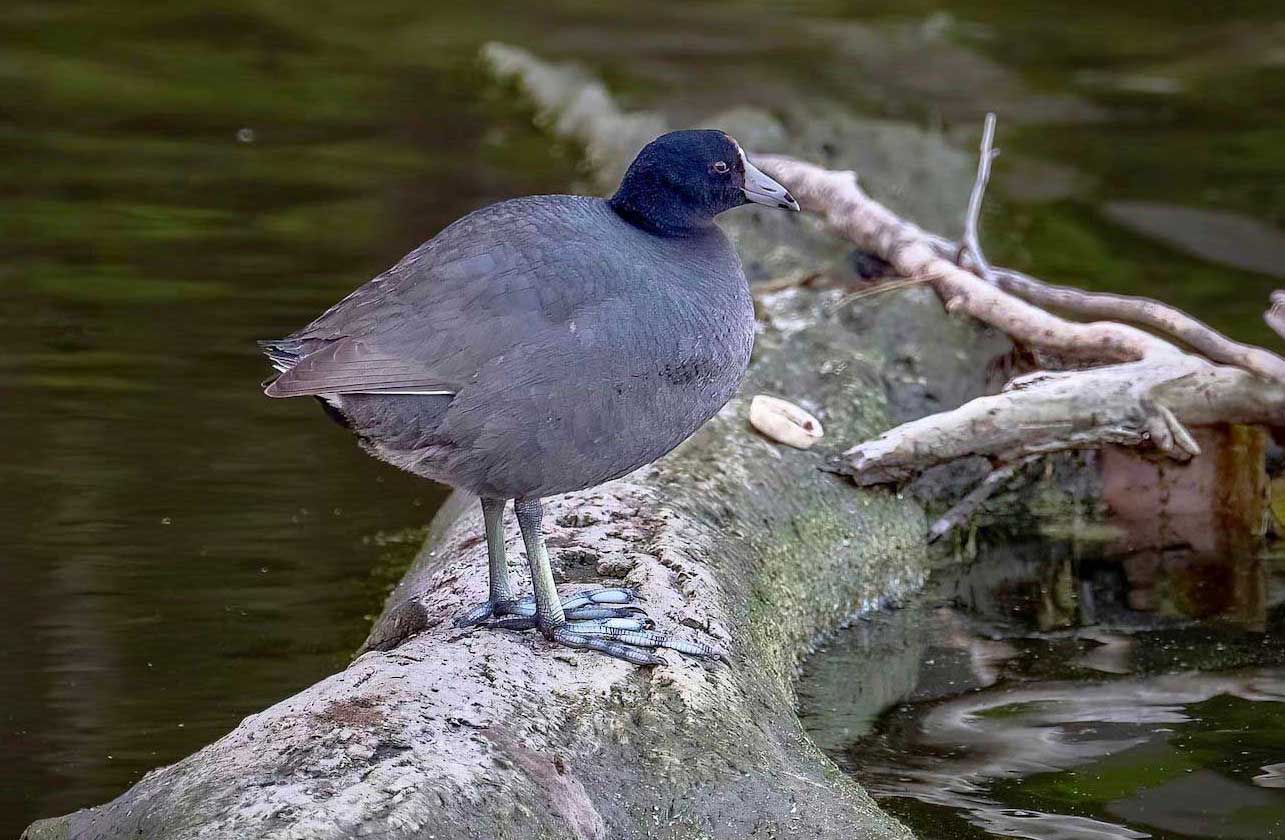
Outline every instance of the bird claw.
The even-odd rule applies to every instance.
[[[565,616],[569,621],[588,620],[606,620],[641,615],[645,617],[645,611],[637,604],[638,596],[637,590],[626,587],[610,587],[598,590],[585,590],[570,596],[563,601],[562,605]]]
[[[468,610],[455,618],[453,623],[456,628],[466,628],[476,626],[498,616],[506,614],[506,610],[516,602],[511,599],[502,600],[488,599],[488,600]]]

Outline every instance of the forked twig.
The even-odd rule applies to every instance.
[[[943,256],[951,255],[961,265],[965,253],[970,256],[977,274],[1007,292],[1035,305],[1056,310],[1083,319],[1116,321],[1144,326],[1178,340],[1212,361],[1239,366],[1271,380],[1285,383],[1285,359],[1266,349],[1235,341],[1189,314],[1162,302],[1144,297],[1085,291],[1073,287],[1052,285],[1016,271],[991,266],[985,257],[979,239],[980,214],[992,162],[999,152],[992,148],[996,123],[995,115],[988,112],[983,132],[976,179],[970,195],[963,239],[957,244],[933,236],[934,244]],[[1263,317],[1275,332],[1285,337],[1285,291],[1273,295],[1273,305]]]
[[[1001,268],[992,268],[995,279],[1001,289],[1032,304],[1083,319],[1096,320],[1113,320],[1143,326],[1178,341],[1212,361],[1244,368],[1266,379],[1285,383],[1285,359],[1266,349],[1234,340],[1187,313],[1160,301],[1145,297],[1086,291],[1072,287],[1049,284],[1019,272]],[[1265,321],[1285,339],[1285,292],[1278,291],[1273,295],[1274,307],[1264,314]]]

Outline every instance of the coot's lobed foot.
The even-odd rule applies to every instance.
[[[562,605],[565,616],[569,621],[616,619],[642,615],[645,620],[645,611],[638,604],[638,594],[636,590],[626,587],[609,587],[598,590],[587,590],[576,593],[562,600]],[[651,626],[650,620],[646,619],[647,625]]]
[[[593,650],[639,665],[665,664],[665,660],[655,652],[660,649],[668,649],[697,658],[727,661],[723,654],[710,646],[677,637],[667,632],[656,630],[654,623],[637,603],[637,591],[622,586],[582,591],[561,599],[566,620],[562,622],[541,621],[537,616],[535,600],[531,598],[484,603],[466,613],[455,621],[458,627],[484,626],[489,629],[524,631],[538,628],[551,641],[573,648]]]
[[[519,601],[512,599],[497,600],[489,599],[461,614],[454,621],[454,626],[458,628],[464,628],[476,626],[494,618],[507,615],[513,615]]]
[[[565,617],[569,620],[598,620],[642,616],[650,624],[642,607],[637,604],[638,596],[636,590],[626,587],[609,587],[601,589],[580,591],[561,600]],[[456,627],[464,628],[478,626],[494,619],[493,626],[501,626],[507,629],[529,629],[534,627],[537,610],[535,599],[529,596],[520,599],[488,600],[457,617],[454,623]],[[501,624],[500,619],[530,619],[527,623],[506,620]]]
[[[695,658],[728,661],[722,653],[704,644],[678,638],[667,632],[655,630],[651,622],[628,618],[616,618],[596,621],[571,621],[541,627],[542,632],[549,640],[569,647],[594,650],[639,665],[661,665],[668,662],[656,653],[661,649],[668,649]]]

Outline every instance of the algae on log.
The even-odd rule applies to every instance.
[[[549,537],[566,586],[621,580],[638,587],[652,616],[663,626],[707,636],[730,655],[731,665],[696,663],[671,654],[669,665],[647,671],[597,654],[555,649],[533,633],[453,630],[449,618],[486,595],[485,550],[475,500],[456,495],[437,516],[426,546],[372,633],[372,645],[396,648],[366,652],[344,671],[242,722],[231,734],[176,764],[155,772],[112,803],[32,826],[29,838],[192,837],[585,838],[774,836],[789,826],[810,837],[909,837],[810,744],[794,712],[793,669],[812,641],[863,607],[918,584],[925,569],[923,514],[887,491],[864,491],[819,470],[825,454],[778,448],[748,430],[742,396],[672,455],[622,480],[548,503]],[[887,424],[885,393],[872,370],[852,372],[860,338],[835,321],[826,320],[760,349],[743,393],[767,391],[810,405],[839,441],[869,436]],[[507,540],[521,545],[510,515]]]

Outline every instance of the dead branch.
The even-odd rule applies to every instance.
[[[1285,387],[1263,381],[1237,368],[1212,365],[1193,356],[1180,356],[1175,366],[1141,362],[1030,377],[1001,394],[978,398],[954,410],[914,420],[844,452],[844,470],[859,484],[868,485],[906,480],[930,466],[973,455],[984,455],[1002,464],[1063,450],[1100,447],[1109,444],[1153,447],[1176,459],[1186,459],[1200,452],[1185,426],[1227,423],[1265,423],[1285,417]]]
[[[1285,290],[1278,290],[1272,294],[1270,307],[1264,315],[1264,320],[1280,337],[1285,338]]]
[[[1285,360],[1263,349],[1231,341],[1186,314],[1158,302],[1060,289],[1003,269],[984,269],[996,278],[996,286],[953,262],[959,248],[900,217],[862,192],[854,172],[835,172],[788,157],[759,157],[763,169],[786,186],[805,209],[818,214],[835,231],[890,263],[898,275],[931,283],[949,311],[965,313],[1006,332],[1016,341],[1092,367],[1071,371],[1041,373],[1014,381],[1000,394],[976,399],[957,409],[907,423],[845,452],[842,468],[862,485],[904,480],[930,466],[971,455],[986,455],[1000,466],[1055,451],[1115,444],[1153,448],[1182,461],[1200,452],[1186,426],[1228,423],[1280,423],[1285,416]],[[984,136],[964,249],[976,265],[986,265],[977,242],[976,219],[988,175],[993,129]],[[1177,338],[1204,355],[1184,351],[1163,337],[1120,320],[1132,320]],[[1043,305],[1102,318],[1086,323],[1068,320],[1044,310]]]
[[[971,259],[979,276],[989,282],[994,282],[992,269],[985,256],[980,244],[979,232],[980,214],[986,188],[989,182],[991,165],[998,152],[993,147],[996,119],[995,113],[987,113],[980,147],[977,173],[967,208],[964,233],[956,254],[956,262],[962,265],[966,253]]]
[[[959,243],[915,228],[941,257],[963,265],[965,256],[970,257],[977,274],[1004,291],[1040,308],[1054,310],[1083,320],[1108,320],[1145,327],[1182,344],[1213,362],[1237,366],[1270,380],[1285,382],[1285,358],[1266,349],[1234,340],[1189,314],[1161,301],[1146,297],[1086,291],[1072,287],[1050,284],[1015,270],[990,266],[980,245],[979,230],[981,206],[990,175],[991,163],[999,152],[992,148],[996,116],[988,112],[980,148],[978,171],[967,209],[964,235]],[[1273,294],[1271,307],[1263,317],[1273,330],[1285,338],[1285,290]]]
[[[1040,456],[1030,456],[994,469],[972,490],[942,516],[933,523],[929,530],[929,542],[934,542],[967,523],[981,506],[996,492],[1009,482],[1022,467],[1035,460]]]
[[[1078,323],[1067,321],[991,286],[938,252],[937,244],[945,240],[934,237],[867,196],[858,186],[855,172],[836,172],[782,156],[758,156],[761,168],[788,187],[804,208],[819,215],[831,228],[864,249],[874,252],[893,266],[897,274],[909,278],[924,278],[931,283],[950,311],[963,311],[1000,329],[1020,342],[1089,362],[1136,361],[1149,356],[1182,356],[1182,351],[1154,335],[1129,325],[1111,322]]]
[[[990,266],[990,277],[999,288],[1032,304],[1077,318],[1093,320],[1108,319],[1144,327],[1176,341],[1214,362],[1242,367],[1266,379],[1285,382],[1285,358],[1264,348],[1236,341],[1187,313],[1161,301],[1147,297],[1087,291],[1073,287],[1051,284],[1012,269]],[[1269,325],[1285,338],[1285,292],[1278,291],[1273,296],[1274,306],[1263,315]],[[941,257],[957,261],[962,247],[944,237],[925,233]]]
[[[1266,379],[1285,383],[1285,359],[1265,349],[1233,340],[1194,317],[1165,303],[1144,297],[1088,292],[1076,288],[1048,284],[1019,272],[996,268],[991,274],[1000,288],[1032,304],[1082,318],[1117,320],[1145,327],[1177,340],[1212,361],[1244,368]],[[1268,324],[1285,338],[1285,295],[1265,316]],[[1272,324],[1272,312],[1276,312],[1277,324]]]

